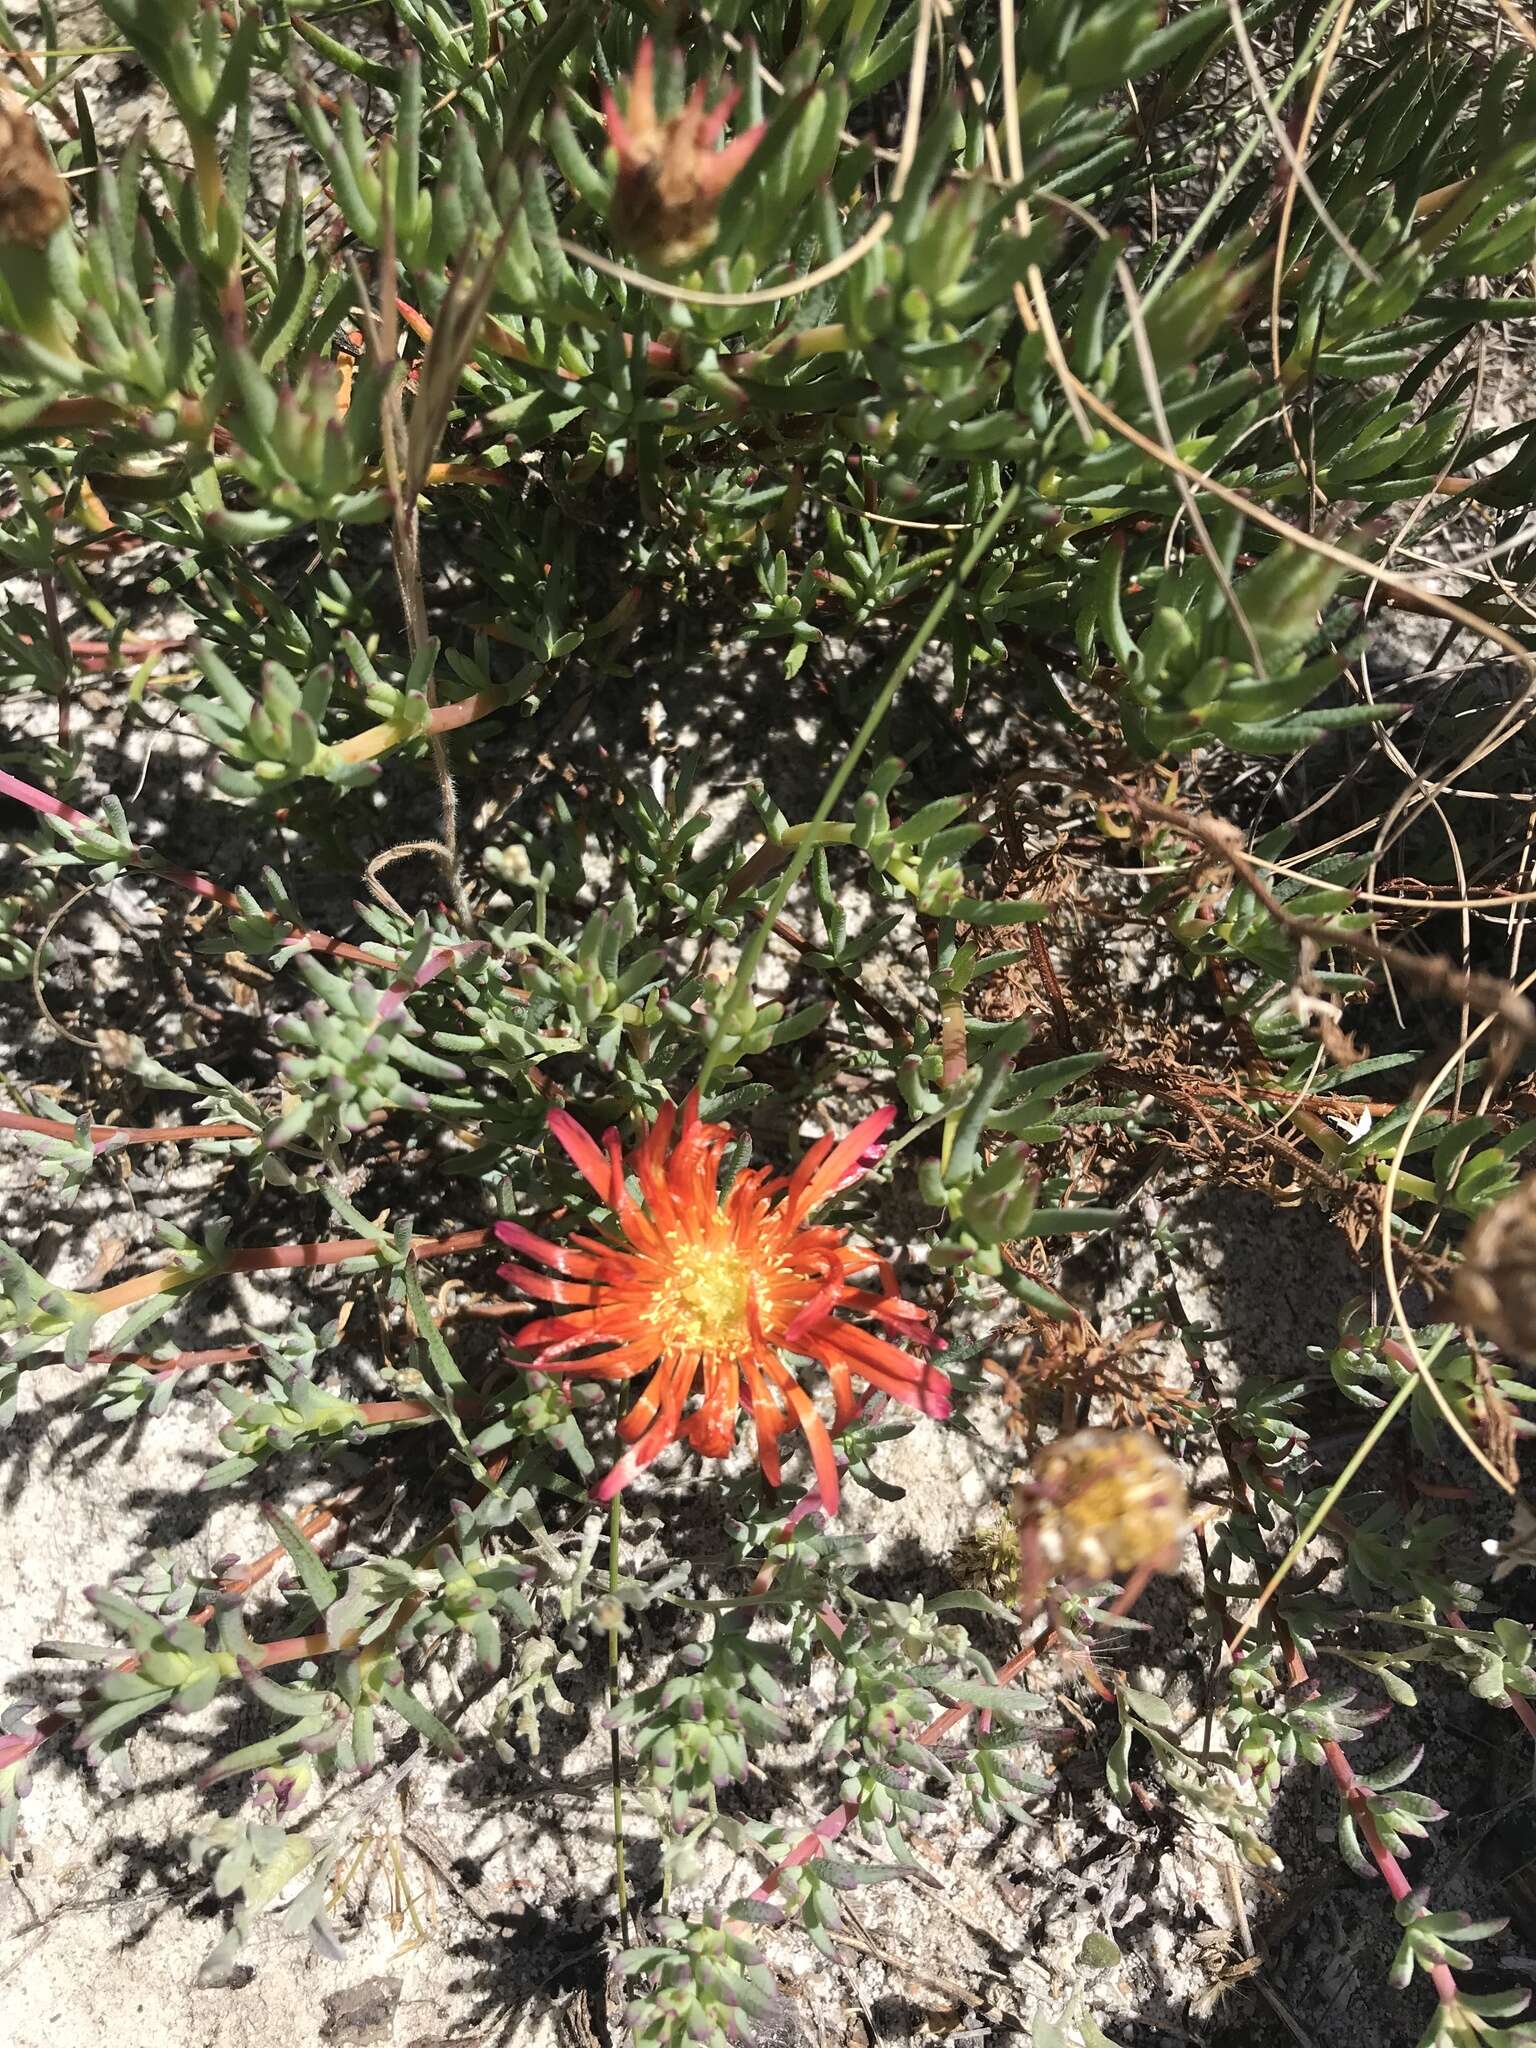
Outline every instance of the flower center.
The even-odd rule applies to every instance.
[[[658,1333],[668,1345],[682,1351],[713,1351],[743,1345],[749,1340],[746,1313],[753,1274],[752,1262],[736,1245],[696,1239],[676,1245],[670,1263],[670,1272],[655,1298],[654,1315]]]

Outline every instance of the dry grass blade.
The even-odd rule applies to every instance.
[[[1281,397],[1281,420],[1299,467],[1310,474],[1310,467],[1295,434],[1291,408],[1283,386],[1280,338],[1280,310],[1289,234],[1298,190],[1302,188],[1300,175],[1311,135],[1340,44],[1352,18],[1357,0],[1344,0],[1320,56],[1293,150],[1287,161],[1287,176],[1276,232],[1276,245],[1271,276],[1270,322],[1270,354],[1272,374]],[[1317,491],[1315,474],[1311,474],[1311,490]],[[1265,114],[1273,119],[1272,110],[1265,101]]]
[[[1515,987],[1496,977],[1463,968],[1439,956],[1415,954],[1377,939],[1371,933],[1341,931],[1326,921],[1296,915],[1263,883],[1245,851],[1237,828],[1223,820],[1191,815],[1133,792],[1122,791],[1119,798],[1142,817],[1168,826],[1190,838],[1230,865],[1273,918],[1295,936],[1328,946],[1337,946],[1388,967],[1427,993],[1485,1012],[1488,1024],[1501,1023],[1519,1038],[1536,1042],[1536,1007]]]
[[[1286,162],[1292,180],[1304,191],[1322,226],[1353,268],[1372,285],[1381,283],[1379,275],[1337,226],[1309,177],[1300,148],[1293,142],[1267,93],[1238,0],[1226,0],[1234,40],[1256,98],[1279,151]],[[1350,8],[1341,9],[1340,21],[1347,19]]]
[[[1536,656],[1503,628],[1437,592],[1387,570],[1329,539],[1306,531],[1254,499],[1220,482],[1141,432],[1067,370],[1078,401],[1110,429],[1159,464],[1171,469],[1264,529],[1374,583],[1414,599],[1417,605],[1496,644],[1529,674],[1536,674]],[[1490,748],[1484,747],[1475,758],[1482,759]]]

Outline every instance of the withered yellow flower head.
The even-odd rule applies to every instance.
[[[1181,1471],[1155,1438],[1146,1432],[1087,1429],[1059,1440],[1037,1454],[1019,1491],[1020,1516],[1033,1537],[1041,1562],[1056,1579],[1088,1584],[1127,1576],[1139,1569],[1172,1570],[1188,1526],[1188,1497]]]
[[[1532,1177],[1477,1217],[1464,1243],[1462,1262],[1451,1284],[1451,1300],[1458,1319],[1476,1326],[1510,1355],[1527,1363],[1536,1362],[1536,1177]]]

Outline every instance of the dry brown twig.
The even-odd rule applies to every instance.
[[[1515,1038],[1536,1042],[1536,1005],[1504,979],[1461,967],[1439,955],[1415,953],[1383,941],[1366,931],[1344,931],[1326,920],[1299,916],[1278,899],[1248,860],[1240,831],[1227,820],[1180,810],[1124,788],[1119,793],[1125,804],[1144,820],[1174,829],[1228,865],[1276,921],[1295,937],[1328,947],[1337,947],[1378,962],[1424,992],[1480,1012]]]

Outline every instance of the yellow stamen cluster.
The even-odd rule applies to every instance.
[[[650,1301],[650,1319],[658,1340],[674,1352],[711,1353],[742,1348],[748,1340],[747,1306],[754,1279],[754,1264],[734,1243],[695,1238],[674,1247],[669,1269]]]

